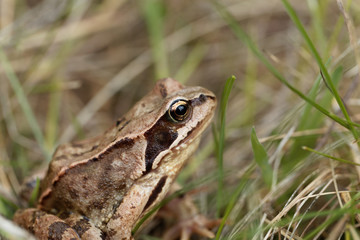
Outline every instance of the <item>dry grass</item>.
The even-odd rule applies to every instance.
[[[213,1],[122,1],[118,0],[84,1],[29,0],[25,1],[2,0],[0,4],[0,178],[0,232],[10,239],[19,239],[8,223],[20,202],[17,193],[24,178],[44,167],[58,144],[100,134],[151,89],[157,79],[169,75],[189,85],[201,85],[215,92],[220,98],[226,79],[232,75],[236,76],[227,107],[223,163],[225,185],[219,190],[217,182],[218,169],[213,138],[208,130],[197,154],[183,171],[179,180],[184,184],[201,179],[208,179],[193,197],[202,213],[213,218],[228,213],[227,223],[218,237],[225,239],[331,239],[345,238],[360,239],[357,203],[360,174],[359,167],[303,150],[305,146],[338,158],[360,163],[357,127],[350,124],[347,129],[319,112],[287,88],[253,54],[249,47],[236,37],[229,23],[224,20]],[[319,67],[308,45],[287,13],[281,1],[244,0],[240,1],[221,1],[234,18],[237,25],[247,33],[270,62],[286,79],[290,84],[330,112],[344,118],[333,96],[320,77]],[[353,122],[359,122],[359,60],[358,47],[360,5],[358,1],[349,2],[338,0],[326,1],[290,1],[327,68],[340,95],[346,104],[346,110]],[[265,166],[256,166],[262,161],[255,161],[250,139],[252,125],[267,154],[264,158],[269,164],[272,175],[270,182],[262,174]],[[219,191],[225,196],[219,203],[216,196]]]

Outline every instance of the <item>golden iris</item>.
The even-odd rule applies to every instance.
[[[191,111],[191,107],[188,101],[184,100],[175,100],[171,105],[169,109],[169,115],[174,122],[180,122],[186,120],[189,115],[190,111]]]

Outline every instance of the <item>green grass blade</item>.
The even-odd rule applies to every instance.
[[[324,32],[325,27],[324,26],[324,18],[327,9],[326,4],[322,4],[321,1],[319,1],[307,0],[308,7],[311,13],[312,25],[313,30],[312,33],[313,34],[315,39],[320,43],[319,45],[321,49],[320,51],[321,53],[325,53],[327,45],[328,40],[325,33]]]
[[[36,180],[36,184],[33,190],[32,191],[29,201],[29,206],[34,207],[36,207],[36,204],[35,204],[39,195],[40,185],[40,180],[38,177]]]
[[[142,8],[148,30],[152,52],[153,57],[155,64],[155,75],[156,79],[164,78],[169,76],[168,62],[165,44],[163,30],[164,32],[164,6],[163,1],[159,0],[146,0],[144,1],[139,1],[139,4]]]
[[[31,108],[30,104],[21,85],[19,80],[16,75],[2,48],[0,46],[0,58],[1,66],[4,70],[7,77],[19,103],[24,113],[25,117],[28,122],[36,140],[38,143],[46,159],[50,161],[50,153],[46,149],[44,145],[44,138],[40,127]]]
[[[312,152],[324,157],[337,161],[342,163],[354,165],[356,166],[360,166],[360,164],[358,163],[340,158],[335,157],[324,153],[322,153],[306,146],[303,146],[302,148],[307,151]]]
[[[14,213],[18,208],[18,206],[11,201],[2,196],[0,196],[0,213],[1,215],[11,219],[12,218]]]
[[[232,77],[228,78],[224,87],[220,103],[219,122],[218,120],[219,125],[218,128],[219,134],[215,135],[219,138],[217,139],[216,139],[218,143],[217,148],[217,155],[218,177],[218,181],[217,202],[217,215],[219,218],[221,210],[221,209],[223,205],[223,196],[224,180],[223,157],[225,141],[225,131],[226,113],[226,109],[230,93],[233,86],[235,80],[235,76],[230,76]]]
[[[350,127],[348,128],[352,133],[355,139],[358,139],[358,134],[351,123],[351,119],[339,94],[333,83],[333,81],[319,54],[310,38],[300,20],[297,15],[295,11],[292,7],[287,0],[282,0],[283,3],[290,17],[296,26],[303,37],[306,43],[317,62],[323,74],[324,78],[324,80],[333,94],[346,120],[348,124],[346,124]]]
[[[255,164],[252,164],[242,177],[239,184],[238,185],[231,197],[225,210],[224,216],[223,216],[217,232],[216,235],[215,239],[217,240],[220,239],[221,234],[229,216],[235,205],[241,192],[245,189],[250,178],[250,177],[255,169]]]
[[[256,85],[258,74],[257,61],[254,55],[248,50],[247,58],[246,71],[244,82],[244,90],[246,105],[245,111],[238,116],[242,119],[240,121],[238,120],[239,123],[243,122],[244,123],[249,123],[250,126],[252,126],[255,120],[256,110],[257,112],[256,103],[257,105],[256,97],[254,94],[256,90]]]
[[[45,138],[47,149],[54,149],[54,147],[56,143],[58,131],[58,123],[60,115],[61,97],[61,93],[59,90],[60,81],[56,80],[55,79],[54,84],[54,85],[57,90],[54,91],[50,93],[50,97],[48,110],[47,114],[46,131]]]
[[[271,165],[269,164],[268,157],[267,153],[265,149],[259,141],[256,134],[254,127],[253,126],[251,133],[251,142],[255,161],[260,168],[261,170],[263,179],[268,188],[270,189],[272,185],[273,171]]]
[[[282,75],[271,63],[262,53],[256,45],[252,40],[240,27],[237,23],[234,17],[222,6],[218,2],[214,0],[214,3],[218,11],[224,20],[227,22],[238,39],[244,43],[251,51],[267,68],[277,79],[287,87],[301,98],[310,104],[325,115],[332,119],[341,125],[348,129],[352,129],[352,126],[360,127],[360,125],[356,123],[351,122],[351,123],[341,118],[330,112],[314,101],[297,89],[286,80]]]

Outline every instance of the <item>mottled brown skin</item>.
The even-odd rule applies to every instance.
[[[132,239],[131,231],[139,219],[147,213],[152,207],[163,199],[185,162],[196,149],[198,145],[200,135],[208,125],[213,115],[216,104],[215,96],[208,90],[198,87],[185,87],[172,79],[168,78],[159,81],[151,92],[141,100],[123,117],[118,120],[115,125],[101,136],[75,143],[61,145],[54,154],[47,173],[41,184],[37,208],[18,211],[14,217],[15,222],[32,232],[40,239]],[[176,122],[168,110],[178,99],[187,101],[189,113],[186,118]]]

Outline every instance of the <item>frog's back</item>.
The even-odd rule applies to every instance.
[[[54,209],[68,210],[73,212],[77,212],[91,219],[99,219],[98,216],[104,216],[104,212],[111,214],[114,207],[119,204],[124,194],[133,182],[134,169],[141,169],[140,165],[144,162],[139,152],[141,145],[141,140],[135,141],[129,138],[125,138],[111,144],[105,151],[90,154],[90,158],[85,157],[76,159],[76,161],[71,161],[68,159],[57,160],[55,156],[49,167],[48,173],[41,186],[41,193],[39,201],[39,207],[48,211]],[[58,164],[58,161],[69,161],[67,165]],[[99,221],[96,225],[102,225]]]

